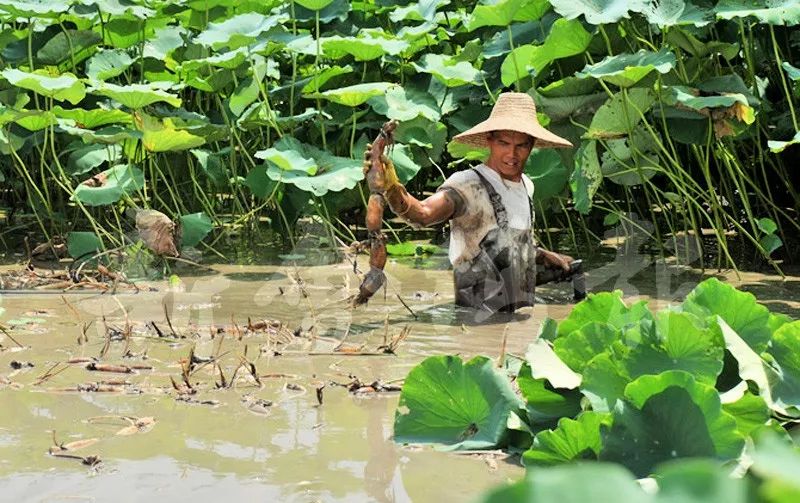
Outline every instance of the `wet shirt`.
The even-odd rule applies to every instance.
[[[451,230],[449,250],[449,260],[455,266],[465,261],[470,261],[479,254],[481,242],[488,233],[497,226],[494,212],[485,189],[477,174],[471,169],[454,173],[439,187],[438,191],[450,189],[457,191],[463,204],[459,204],[451,221]],[[486,165],[482,164],[473,168],[482,174],[500,196],[507,211],[509,227],[513,229],[530,229],[532,217],[530,203],[534,188],[532,181],[523,173],[521,182],[506,181],[497,173]]]

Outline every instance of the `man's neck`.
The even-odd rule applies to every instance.
[[[522,172],[511,175],[506,175],[499,170],[493,167],[487,163],[484,163],[484,167],[485,166],[499,175],[501,179],[513,182],[521,182],[522,178]]]

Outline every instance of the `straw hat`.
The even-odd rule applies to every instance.
[[[539,124],[534,101],[531,96],[525,93],[509,92],[500,94],[492,110],[489,118],[466,131],[454,136],[454,140],[467,144],[486,148],[489,131],[509,130],[527,134],[535,138],[535,148],[567,148],[573,146],[571,142],[552,133]]]

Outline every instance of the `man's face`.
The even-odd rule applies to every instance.
[[[514,131],[502,130],[490,133],[487,141],[490,151],[486,164],[501,175],[501,177],[514,181],[519,181],[525,165],[533,147],[533,138],[526,134]]]

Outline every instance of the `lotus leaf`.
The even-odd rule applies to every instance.
[[[800,143],[800,131],[798,131],[793,138],[787,141],[768,140],[768,146],[772,152],[777,153],[781,153],[787,148],[793,145]]]
[[[427,243],[419,243],[408,241],[400,243],[386,245],[388,254],[394,256],[417,256],[425,254],[436,254],[440,252],[441,248],[435,245]]]
[[[108,169],[101,173],[78,185],[73,194],[73,198],[88,206],[100,206],[115,203],[123,197],[144,188],[144,174],[138,167],[127,164],[121,164]]]
[[[795,0],[720,0],[714,9],[718,19],[730,19],[748,17],[755,17],[759,22],[767,24],[793,26],[800,24],[800,4]]]
[[[409,47],[408,42],[402,40],[377,36],[342,37],[338,36],[328,37],[321,42],[322,50],[325,55],[333,59],[340,59],[348,55],[354,56],[356,61],[368,61],[376,59],[388,54],[393,55],[397,55]]]
[[[639,88],[632,88],[615,94],[604,104],[598,109],[592,120],[586,137],[597,139],[608,139],[621,138],[630,134],[655,101],[655,96],[649,89]]]
[[[693,91],[689,88],[682,86],[672,86],[668,88],[671,95],[668,103],[671,104],[679,103],[684,106],[694,110],[700,111],[707,108],[730,107],[738,102],[747,105],[747,99],[743,94],[734,93],[722,96],[699,96],[697,91]]]
[[[347,0],[334,0],[321,10],[308,9],[296,2],[292,17],[298,21],[313,21],[318,18],[321,23],[328,23],[338,19],[340,21],[345,21],[351,9],[351,2]],[[284,10],[287,14],[291,14],[290,4],[286,2],[282,2],[285,6]]]
[[[79,137],[87,142],[94,143],[115,144],[128,139],[141,138],[142,134],[138,131],[118,126],[109,126],[96,131],[72,126],[59,121],[59,126],[60,130],[69,134]]]
[[[96,11],[117,16],[128,14],[144,19],[152,17],[157,13],[153,10],[137,4],[136,2],[123,0],[79,0],[75,2],[85,6],[92,6]]]
[[[394,432],[395,441],[405,443],[436,443],[444,445],[451,449],[487,449],[500,445],[506,433],[506,423],[511,412],[522,405],[503,373],[495,369],[492,360],[484,357],[476,357],[465,363],[456,356],[434,356],[426,359],[412,370],[405,379],[395,419]]]
[[[626,386],[624,404],[614,411],[613,425],[609,427],[601,426],[602,443],[601,460],[619,462],[641,477],[649,475],[657,464],[674,459],[688,457],[709,457],[725,460],[734,459],[740,455],[744,446],[744,439],[738,431],[735,419],[722,410],[718,393],[713,387],[697,382],[689,373],[682,371],[671,371],[656,375],[644,375]]]
[[[220,153],[213,153],[209,151],[200,149],[192,149],[191,152],[197,160],[202,170],[217,188],[224,188],[229,180],[229,175],[225,163],[222,158],[224,154]]]
[[[530,366],[527,362],[522,364],[518,374],[516,382],[526,402],[526,409],[529,422],[533,425],[540,423],[549,423],[562,417],[573,417],[581,411],[581,393],[576,389],[555,389],[547,379],[534,377]]]
[[[598,63],[586,66],[582,71],[577,73],[577,77],[586,78],[591,77],[603,80],[621,87],[632,87],[654,70],[666,75],[674,66],[676,62],[675,55],[665,47],[658,52],[650,52],[641,50],[633,54],[621,54],[607,57]]]
[[[800,417],[800,320],[782,325],[772,336],[771,346],[768,351],[774,362],[773,366],[777,368],[779,372],[767,374],[772,378],[772,398],[777,406],[787,411],[794,417]]]
[[[768,325],[770,313],[767,308],[757,303],[756,299],[752,294],[740,291],[729,285],[714,278],[709,278],[698,285],[688,294],[682,305],[683,309],[699,316],[718,315],[756,352],[760,352],[765,349],[771,334]]]
[[[797,68],[787,62],[782,62],[782,68],[786,71],[787,75],[791,80],[795,81],[800,80],[800,68]]]
[[[613,411],[623,398],[625,388],[631,380],[629,376],[621,363],[617,363],[613,357],[611,352],[607,351],[599,354],[590,360],[583,370],[581,389],[582,393],[587,397],[594,411],[601,412]]]
[[[407,145],[396,143],[388,154],[396,169],[399,180],[404,184],[413,179],[422,168],[419,164],[415,162],[411,155],[410,149]]]
[[[642,12],[646,7],[650,0],[549,0],[556,12],[568,19],[573,19],[583,15],[588,23],[595,25],[614,23],[623,18],[629,17],[629,12]]]
[[[271,197],[276,194],[276,189],[280,184],[274,181],[267,176],[267,173],[263,166],[257,166],[249,171],[243,183],[247,186],[254,195],[261,199],[266,199]]]
[[[704,8],[682,0],[656,0],[649,3],[642,11],[642,12],[649,22],[663,28],[667,27],[691,24],[698,27],[708,25],[713,19],[712,12]]]
[[[565,417],[559,420],[557,428],[553,430],[545,430],[537,434],[530,449],[523,453],[522,460],[526,466],[537,465],[554,465],[579,460],[597,460],[601,447],[600,424],[610,424],[610,415],[589,411],[579,415],[576,420]]]
[[[359,84],[306,95],[310,98],[323,98],[336,103],[350,107],[356,107],[364,103],[374,97],[384,95],[388,90],[396,85],[386,82],[373,82],[371,83]]]
[[[182,99],[152,84],[133,84],[122,86],[106,82],[96,82],[89,91],[90,93],[107,97],[112,99],[131,109],[140,109],[150,104],[161,102],[165,102],[179,108]]]
[[[103,244],[99,237],[94,232],[77,232],[73,231],[68,234],[67,239],[67,249],[70,256],[75,259],[97,252],[103,248]]]
[[[354,69],[349,65],[342,67],[338,66],[334,66],[322,69],[315,73],[303,87],[302,90],[303,93],[312,93],[317,92],[331,79],[337,76],[351,73]]]
[[[475,8],[466,23],[467,30],[472,31],[484,26],[497,26],[506,27],[514,21],[533,21],[538,19],[551,8],[547,0],[482,0]]]
[[[548,32],[554,21],[562,18],[553,13],[549,13],[537,21],[533,21],[521,23],[515,23],[509,26],[506,30],[502,30],[495,33],[489,41],[484,44],[483,52],[483,56],[488,59],[495,58],[508,53],[512,50],[511,41],[513,41],[515,48],[536,42],[540,42],[544,41]],[[511,33],[511,38],[509,38],[509,29]]]
[[[585,325],[593,322],[606,323],[618,329],[623,330],[636,325],[643,319],[652,319],[652,315],[648,309],[645,300],[633,304],[629,309],[622,300],[622,291],[593,293],[575,306],[567,318],[561,321],[558,326],[558,337],[564,336],[581,328]]]
[[[545,86],[537,89],[537,94],[542,97],[549,98],[576,97],[575,96],[594,94],[600,92],[600,87],[596,81],[572,76],[552,82]]]
[[[185,44],[184,37],[189,34],[188,30],[180,26],[166,26],[155,31],[152,37],[149,37],[144,46],[143,56],[163,61],[174,51]]]
[[[64,63],[69,63],[66,66],[72,67],[74,72],[75,65],[80,62],[89,57],[94,50],[94,47],[102,41],[102,37],[93,31],[87,30],[65,30],[51,38],[37,51],[36,55],[38,60],[43,64],[55,66],[65,66]]]
[[[73,104],[76,104],[83,100],[86,94],[85,85],[71,73],[65,73],[57,77],[50,76],[46,71],[38,70],[32,73],[12,68],[1,70],[0,74],[13,85],[19,87],[33,91],[41,95],[52,98],[58,101],[68,101]]]
[[[118,160],[121,155],[121,148],[116,145],[88,144],[80,147],[71,152],[67,161],[67,172],[73,176],[81,175],[90,171],[98,167],[105,162],[113,162]]]
[[[216,67],[230,69],[236,69],[245,62],[251,52],[248,47],[239,47],[239,48],[210,56],[202,58],[184,61],[180,66],[180,71],[191,73],[200,70],[205,70],[209,67]]]
[[[228,101],[228,105],[232,114],[237,117],[241,116],[252,103],[258,99],[260,92],[260,86],[259,81],[253,78],[247,78],[242,80],[230,97]]]
[[[318,167],[313,159],[304,157],[297,151],[292,149],[285,149],[282,145],[277,148],[274,147],[254,153],[254,157],[268,161],[272,164],[286,171],[291,171],[296,170],[313,176],[317,172]]]
[[[296,3],[307,9],[315,11],[319,11],[331,4],[333,0],[295,0]]]
[[[490,491],[480,501],[484,503],[578,503],[590,501],[598,501],[622,503],[651,503],[655,500],[652,495],[645,493],[629,471],[618,465],[607,463],[587,463],[581,464],[538,468],[529,471],[527,476],[515,484]]]
[[[389,17],[393,22],[397,23],[408,20],[423,21],[434,19],[437,9],[442,6],[450,4],[450,0],[423,0],[416,3],[411,3],[402,7],[398,7],[392,11]]]
[[[207,236],[214,226],[210,218],[205,213],[199,212],[180,216],[181,236],[181,247],[191,247],[195,246]]]
[[[511,52],[504,61],[501,67],[501,80],[506,85],[510,85],[531,73],[539,75],[545,67],[553,61],[583,53],[588,47],[592,37],[577,20],[559,19],[553,23],[551,30],[543,44],[538,46],[530,45],[520,47]]]
[[[472,161],[473,160],[484,161],[487,157],[489,152],[488,148],[481,148],[455,141],[450,141],[447,145],[447,150],[450,155],[455,158],[461,158]],[[533,195],[536,196],[536,191]]]
[[[543,379],[548,381],[554,388],[573,389],[578,387],[581,382],[581,375],[576,373],[565,364],[556,354],[546,340],[537,339],[528,346],[525,356],[526,362],[530,365],[531,371],[531,376],[535,379]]]
[[[770,412],[764,399],[760,396],[745,391],[743,395],[735,402],[727,403],[723,403],[723,409],[733,417],[736,421],[738,430],[742,436],[747,437],[766,424],[770,418]]]
[[[80,127],[90,129],[110,124],[128,124],[132,123],[132,118],[131,114],[117,109],[106,109],[100,108],[88,110],[80,108],[65,109],[59,106],[54,106],[52,109],[53,114],[60,119],[68,119],[72,120]]]
[[[570,177],[569,185],[573,195],[574,206],[577,211],[583,214],[588,214],[591,208],[593,198],[602,181],[602,174],[597,153],[596,141],[593,140],[582,143],[575,156],[575,168]]]
[[[692,55],[702,58],[712,54],[721,54],[725,59],[730,60],[737,56],[739,52],[739,43],[727,43],[713,40],[708,42],[702,42],[690,32],[686,30],[678,28],[670,29],[666,35],[666,39],[669,43],[679,47]],[[670,0],[673,1],[682,1],[680,0]]]
[[[428,93],[412,89],[408,89],[398,86],[387,90],[384,96],[377,96],[368,101],[375,111],[389,118],[402,122],[411,120],[421,116],[433,122],[437,122],[441,116],[441,112],[435,98]]]
[[[29,131],[39,131],[43,129],[49,128],[59,123],[57,117],[51,111],[32,111],[24,110],[14,122],[15,122]]]
[[[421,64],[413,63],[417,71],[430,74],[448,87],[456,87],[468,84],[473,84],[479,81],[481,72],[473,67],[469,62],[459,61],[441,54],[427,54],[421,59]]]
[[[176,128],[171,118],[166,118],[162,121],[156,118],[143,113],[137,115],[136,126],[142,133],[142,143],[146,150],[153,152],[159,152],[176,151],[190,149],[204,144],[206,140],[203,137],[197,136],[184,129],[180,129]]]
[[[558,337],[554,342],[554,350],[557,356],[573,370],[577,372],[582,373],[587,364],[597,355],[604,352],[615,342],[621,340],[621,334],[619,329],[607,323],[592,321],[575,330]]]
[[[525,168],[525,172],[531,179],[534,183],[535,191],[534,189],[533,200],[538,202],[542,202],[561,194],[567,185],[569,178],[569,173],[558,154],[551,149],[535,149],[530,156]]]
[[[604,178],[618,184],[627,186],[640,185],[651,179],[659,170],[659,158],[653,152],[657,150],[657,145],[652,135],[641,128],[637,127],[629,138],[621,139],[614,139],[606,141],[607,150],[601,156],[602,161],[601,168]]]
[[[209,23],[208,27],[194,38],[195,42],[212,48],[216,50],[226,46],[230,49],[234,49],[252,42],[257,39],[260,35],[286,20],[287,16],[279,15],[265,16],[254,11],[242,14],[236,15],[218,23]]]
[[[579,116],[593,115],[598,109],[602,105],[607,101],[607,95],[604,93],[581,94],[568,96],[548,97],[539,94],[531,90],[538,108],[542,110],[546,110],[552,122],[564,122]]]
[[[17,16],[21,18],[55,18],[69,10],[71,2],[64,0],[2,0],[0,3],[0,9],[10,15]]]
[[[657,502],[664,503],[745,503],[752,500],[748,496],[748,486],[744,479],[732,477],[727,469],[723,467],[716,461],[704,459],[694,459],[666,463],[656,469],[654,477],[658,482]]]
[[[800,469],[799,448],[792,442],[788,442],[775,434],[766,433],[756,438],[755,449],[752,455],[752,472],[761,477],[770,479],[785,484],[796,492],[800,488],[798,483],[797,474]],[[787,500],[775,499],[774,501],[789,501]]]

